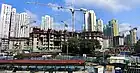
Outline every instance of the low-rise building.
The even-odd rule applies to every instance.
[[[103,39],[103,46],[104,50],[106,48],[113,48],[113,37],[109,36],[104,36]]]
[[[100,42],[101,48],[102,50],[103,46],[103,32],[97,31],[92,31],[94,32],[90,31],[85,31],[87,32],[81,32],[81,36],[80,34],[81,38],[88,39],[92,39],[90,40],[95,39],[96,39]]]
[[[30,39],[29,46],[32,47],[32,51],[35,52],[61,52],[62,48],[62,43],[63,41],[67,41],[68,36],[67,38],[66,35],[67,37],[66,31],[63,31],[59,30],[61,31],[57,31],[50,29],[49,29],[46,31],[42,30],[39,28],[34,28],[32,33],[30,33]]]
[[[114,36],[113,39],[113,46],[115,47],[124,45],[124,37],[122,36]]]
[[[101,32],[73,32],[75,33],[71,32],[67,32],[66,30],[62,30],[56,31],[57,30],[48,29],[47,31],[43,30],[42,30],[39,28],[33,28],[32,31],[34,31],[30,33],[30,39],[29,46],[32,47],[32,51],[35,52],[61,52],[62,50],[62,46],[63,42],[68,40],[70,38],[74,36],[75,37],[80,38],[91,39],[95,39],[99,40],[99,41],[101,45],[103,44],[103,40],[102,38],[103,36]]]
[[[103,42],[103,46],[104,50],[105,48],[109,48],[109,39],[105,39],[104,37]]]
[[[14,51],[18,50],[22,51],[24,50],[34,52],[62,52],[62,45],[65,41],[66,43],[68,39],[72,37],[80,38],[89,39],[95,39],[99,40],[100,43],[103,49],[103,33],[98,31],[90,32],[71,32],[64,30],[59,30],[57,31],[52,29],[44,30],[39,29],[41,28],[36,27],[32,28],[32,32],[31,30],[30,33],[29,38],[22,37],[18,38],[14,37],[10,38],[10,41],[8,42],[9,39],[5,40],[7,39],[4,39],[2,40],[3,44],[2,42],[3,47],[5,45],[9,46],[8,45],[10,46],[6,48],[10,48],[8,49]]]
[[[18,38],[14,37],[10,37],[10,39],[7,39],[3,38],[2,41],[2,45],[3,49],[2,47],[1,52],[5,51],[12,52],[16,53],[21,52],[27,48],[28,48],[28,46],[29,38],[23,38],[25,37],[20,38],[22,37]]]
[[[128,57],[115,56],[111,56],[109,59],[109,63],[111,64],[115,63],[126,64],[129,59],[128,58]]]

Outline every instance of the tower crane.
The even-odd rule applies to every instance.
[[[137,27],[133,28],[134,27],[130,26],[129,25],[130,29],[119,32],[119,36],[120,35],[122,34],[123,36],[123,34],[132,30],[136,28],[137,30]]]
[[[65,7],[53,4],[49,3],[47,4],[35,2],[27,2],[27,4],[33,4],[38,5],[47,6],[52,8],[63,9],[70,10],[70,11],[72,15],[72,32],[74,32],[75,26],[75,12],[78,11],[83,11],[84,13],[84,15],[87,10],[83,8],[78,9],[70,7]]]

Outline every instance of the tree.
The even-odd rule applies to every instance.
[[[69,39],[68,38],[68,42],[63,42],[62,52],[66,53],[67,51],[67,46],[68,46],[68,52],[71,53],[77,54],[75,53],[79,54],[80,50],[79,45],[79,39],[75,38],[77,37],[73,37]],[[68,45],[67,45],[67,44],[68,44]]]
[[[80,43],[79,39],[78,39],[75,37],[71,38],[68,40],[68,49],[70,53],[75,53],[79,54],[80,50],[79,45],[80,45],[79,41]]]
[[[67,43],[68,45],[68,51],[69,53],[78,54],[82,54],[80,55],[85,54],[96,54],[94,53],[95,49],[100,49],[101,47],[101,46],[99,41],[95,39],[82,39],[80,38],[78,39],[75,37],[72,38],[68,39],[68,44],[67,42],[63,42],[62,52],[65,53],[67,52]]]
[[[95,49],[100,49],[101,47],[101,46],[98,40],[94,39],[82,39],[80,42],[81,53],[84,54],[96,54],[94,53]]]
[[[80,42],[80,50],[81,48],[80,53],[83,54],[89,54],[90,52],[90,48],[92,48],[92,43],[87,40],[83,39],[81,39]]]
[[[65,42],[62,42],[62,52],[65,53],[67,52],[67,42],[63,41]]]
[[[136,44],[135,43],[134,48],[135,52],[140,53],[140,40],[138,40]]]

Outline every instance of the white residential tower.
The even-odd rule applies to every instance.
[[[44,15],[46,16],[42,16],[42,19],[41,30],[44,30],[53,29],[53,18],[48,15]]]
[[[96,24],[96,16],[93,10],[90,10],[86,12],[85,15],[85,31],[96,31],[97,30],[96,27],[97,29]]]

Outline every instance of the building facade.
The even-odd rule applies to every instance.
[[[85,18],[85,31],[97,31],[96,22],[96,16],[94,11],[92,10],[90,10],[86,12],[84,16]]]
[[[17,14],[17,18],[20,19],[16,22],[18,22],[17,25],[17,31],[15,31],[19,33],[17,33],[18,37],[29,37],[29,33],[30,29],[29,31],[30,27],[30,24],[29,26],[30,22],[30,17],[26,12],[22,12],[24,13]]]
[[[28,49],[29,51],[29,38],[23,37],[17,37],[19,38],[15,37],[11,37],[9,41],[9,49],[7,51],[14,53],[23,53],[21,52]]]
[[[67,39],[66,39],[64,31],[57,31],[50,29],[49,28],[46,32],[46,30],[42,30],[39,28],[33,28],[33,32],[31,33],[30,34],[30,40],[29,45],[32,49],[33,52],[61,52],[62,48],[62,42],[67,41]]]
[[[15,35],[16,29],[15,31],[16,25],[16,9],[14,8],[12,8],[12,10],[11,14],[12,12],[11,17],[12,15],[11,20],[11,28],[10,33],[10,37],[15,37],[16,33]]]
[[[92,40],[93,39],[94,39],[98,40],[101,46],[101,49],[103,49],[103,32],[96,31],[90,32],[86,31],[88,32],[81,32],[81,36],[80,34],[81,38]]]
[[[105,49],[109,48],[109,39],[105,38],[103,40],[103,48]]]
[[[113,18],[110,22],[109,20],[109,26],[112,30],[113,34],[113,36],[119,36],[119,32],[118,21],[114,19]]]
[[[97,19],[97,31],[103,32],[103,20],[101,19]]]
[[[44,30],[53,29],[53,18],[51,16],[47,15],[43,16],[42,15],[42,19],[41,30]]]
[[[19,24],[20,20],[19,22],[20,18],[19,20],[20,16],[20,13],[17,13],[16,16],[16,25],[15,29],[16,33],[15,31],[15,37],[20,37],[20,28],[21,26]]]
[[[7,4],[2,4],[1,12],[0,29],[1,29],[0,31],[0,35],[2,42],[1,40],[2,45],[2,49],[11,49],[11,47],[15,45],[16,42],[10,41],[11,37],[12,39],[16,38],[20,38],[23,37],[21,38],[28,37],[29,39],[29,33],[30,29],[29,31],[30,26],[29,28],[30,21],[30,17],[27,13],[23,12],[24,13],[18,13],[16,12],[16,8],[12,8],[12,6]]]
[[[112,48],[113,48],[115,43],[114,40],[115,40],[114,37],[119,36],[119,30],[118,25],[118,21],[114,19],[113,18],[110,22],[109,20],[109,24],[105,25],[104,24],[103,30],[105,38],[106,37],[108,37],[109,43],[109,47]]]
[[[114,37],[113,38],[113,46],[115,47],[119,46],[123,46],[124,44],[124,37],[122,36],[116,36]]]
[[[0,30],[1,28],[0,33],[0,37],[2,41],[1,40],[2,46],[1,44],[2,49],[0,50],[4,50],[9,48],[8,45],[9,43],[8,38],[10,37],[14,37],[15,35],[16,20],[16,9],[14,8],[11,7],[13,6],[6,4],[2,4],[1,13],[1,18],[0,23],[1,21],[0,26]]]
[[[134,29],[130,30],[130,36],[131,46],[132,46],[137,43],[137,28],[132,28]]]
[[[113,38],[113,31],[112,27],[106,24],[106,26],[105,24],[103,28],[104,36],[112,36]]]
[[[129,33],[127,36],[126,34],[125,41],[125,45],[131,45],[131,38]]]
[[[13,51],[21,52],[23,50],[27,50],[33,52],[62,52],[62,46],[63,42],[67,42],[68,39],[74,36],[75,37],[80,38],[91,39],[89,40],[95,39],[99,40],[101,46],[102,46],[101,48],[103,48],[102,44],[103,46],[103,33],[101,32],[96,31],[92,32],[69,32],[65,30],[59,30],[55,31],[57,30],[48,29],[47,31],[45,30],[41,30],[40,28],[36,27],[34,27],[30,33],[30,34],[29,38],[22,37],[18,38],[20,37],[16,38],[11,38],[10,41],[10,49],[8,49],[12,51],[15,52]]]
[[[103,45],[104,47],[102,48],[113,48],[113,37],[109,36],[103,36],[103,40],[104,44]]]
[[[12,6],[7,4],[2,4],[1,13],[1,21],[0,30],[1,28],[0,32],[1,38],[8,38],[9,36],[9,27],[11,20],[10,22],[11,18]]]

